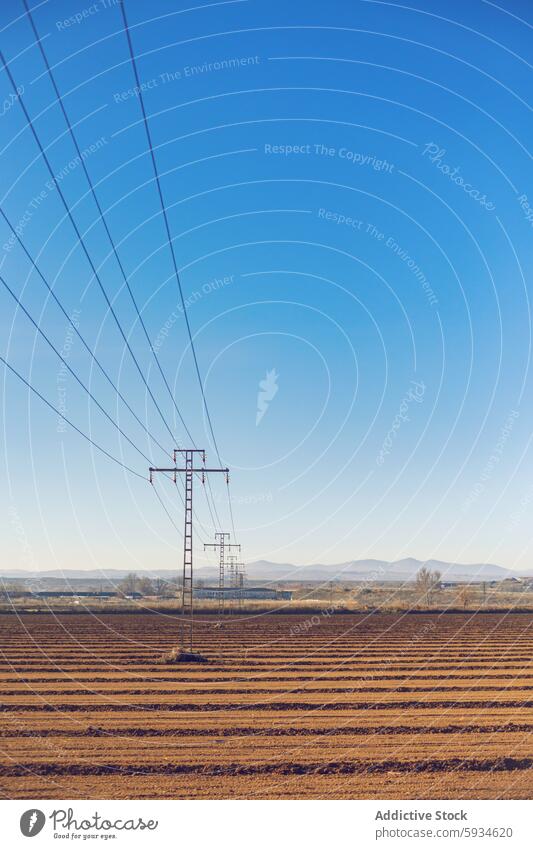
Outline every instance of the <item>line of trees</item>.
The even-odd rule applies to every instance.
[[[146,576],[139,576],[135,573],[128,573],[117,585],[117,590],[124,596],[140,593],[144,596],[171,597],[175,596],[178,588],[182,581],[177,577],[169,580],[160,577],[150,578]]]

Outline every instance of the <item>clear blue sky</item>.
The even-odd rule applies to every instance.
[[[532,571],[533,488],[530,313],[533,219],[531,141],[531,6],[524,0],[494,3],[428,0],[413,6],[370,0],[321,3],[247,0],[201,4],[127,0],[126,7],[188,312],[221,457],[232,469],[231,494],[239,540],[247,561],[262,558],[283,562],[339,562],[366,557],[489,561]],[[34,19],[129,281],[181,412],[196,442],[216,462],[196,380],[118,5],[111,0],[34,2]],[[2,565],[17,568],[174,568],[181,560],[180,538],[147,483],[103,457],[73,430],[58,427],[57,416],[2,368],[4,449],[1,468]],[[1,71],[1,205],[50,284],[138,416],[165,449],[174,447],[125,347],[55,190],[6,73]],[[188,441],[145,341],[20,1],[4,0],[1,11],[0,46],[130,343],[179,444]],[[49,400],[114,456],[147,478],[147,462],[115,429],[71,377],[6,291],[0,286],[1,353]],[[99,373],[4,223],[0,222],[0,274],[127,436],[157,465],[168,461]],[[199,549],[215,530],[200,485],[196,487],[198,563],[210,562]],[[180,490],[159,479],[156,489],[182,531]],[[225,484],[218,475],[211,484],[222,527],[230,530]]]

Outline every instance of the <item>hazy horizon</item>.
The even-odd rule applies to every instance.
[[[491,566],[511,572],[533,573],[533,569],[509,570],[500,564],[491,562],[457,562],[443,561],[433,558],[426,560],[415,558],[404,558],[390,561],[377,558],[365,558],[338,562],[308,562],[302,563],[275,561],[265,559],[250,561],[246,561],[246,566],[251,567],[261,564],[299,569],[307,569],[315,567],[321,567],[325,569],[340,567],[349,574],[349,565],[356,567],[368,563],[384,564],[391,566],[410,562],[422,565],[427,564],[439,564],[443,566],[453,566],[470,568],[482,566]],[[65,573],[82,571],[91,572],[99,572],[125,571],[125,569],[114,566],[88,567],[70,566],[63,569],[58,568],[49,570],[41,569],[0,567],[0,574],[15,572],[33,572],[60,571]],[[165,571],[174,572],[180,575],[182,565],[179,561],[176,566],[163,569],[145,565],[137,567],[137,571],[147,571],[152,572]],[[211,569],[218,574],[218,564],[206,564],[196,565],[196,570]]]

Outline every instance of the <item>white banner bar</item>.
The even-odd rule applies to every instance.
[[[221,846],[236,849],[268,849],[298,846],[307,849],[366,849],[370,847],[435,847],[500,847],[504,849],[531,849],[533,804],[529,801],[288,801],[128,801],[23,801],[0,801],[2,828],[2,847],[32,846],[36,848],[76,844],[80,845],[130,847],[155,846],[159,849],[186,845],[202,848]]]

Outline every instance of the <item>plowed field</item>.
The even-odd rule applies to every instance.
[[[162,665],[157,659],[178,643],[179,621],[175,616],[156,614],[0,615],[0,795],[5,798],[533,798],[533,616],[529,614],[463,614],[336,615],[227,617],[220,627],[213,616],[197,620],[195,647],[210,659],[209,665]]]

